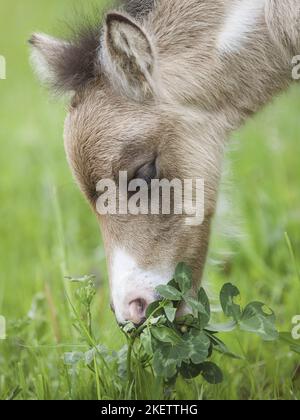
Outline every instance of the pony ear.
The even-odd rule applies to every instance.
[[[99,47],[99,38],[92,33],[86,33],[81,43],[69,42],[43,34],[34,34],[29,41],[31,48],[31,56],[32,62],[37,74],[42,82],[46,84],[55,91],[64,93],[77,90],[89,80],[95,77],[96,71],[95,60],[97,48]]]
[[[107,14],[105,23],[100,56],[101,65],[110,81],[115,88],[131,99],[141,102],[154,95],[155,87],[156,62],[153,46],[149,37],[142,27],[134,20],[121,13],[114,12]]]
[[[29,41],[31,48],[31,57],[34,68],[41,82],[51,86],[55,89],[64,90],[69,90],[64,88],[68,85],[66,77],[64,73],[64,58],[70,45],[66,42],[44,34],[34,34]]]

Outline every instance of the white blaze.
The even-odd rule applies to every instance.
[[[129,303],[137,299],[142,298],[148,301],[155,301],[155,291],[156,287],[162,284],[167,284],[171,279],[174,273],[174,268],[166,269],[155,267],[150,270],[141,269],[133,258],[124,250],[120,248],[114,251],[111,263],[111,278],[112,298],[117,319],[120,323],[124,323],[129,315]]]

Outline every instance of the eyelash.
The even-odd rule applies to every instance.
[[[151,180],[156,179],[158,176],[157,163],[156,159],[155,161],[146,164],[137,170],[133,178],[134,179],[142,179],[146,181],[149,185],[151,182]]]
[[[159,177],[159,173],[158,169],[157,160],[156,159],[150,163],[145,164],[136,171],[133,177],[129,180],[128,179],[128,183],[133,180],[137,179],[141,179],[146,181],[150,188],[151,180],[156,179]],[[98,191],[96,199],[97,198],[98,198],[106,191]],[[115,177],[116,183],[118,178],[119,177]]]

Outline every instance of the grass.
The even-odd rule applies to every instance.
[[[0,342],[0,398],[33,399],[162,398],[162,388],[137,365],[136,374],[141,386],[128,390],[122,381],[114,383],[117,365],[94,364],[101,379],[107,382],[105,386],[95,379],[99,376],[81,364],[71,368],[64,363],[63,356],[65,352],[86,351],[86,338],[73,327],[74,314],[65,293],[75,297],[75,287],[64,277],[95,274],[98,289],[92,309],[94,340],[113,350],[119,350],[125,343],[125,338],[117,327],[110,311],[105,260],[98,226],[87,205],[74,184],[65,161],[62,138],[64,103],[56,104],[38,85],[29,66],[26,41],[33,30],[57,33],[57,22],[66,19],[72,5],[82,3],[74,0],[27,1],[25,9],[22,0],[11,2],[4,0],[1,5],[0,28],[0,54],[7,59],[7,81],[0,80],[0,150],[0,314],[6,317],[8,325],[8,339]],[[291,319],[300,312],[299,296],[300,292],[299,264],[300,234],[299,212],[300,206],[300,150],[299,87],[294,87],[289,93],[282,96],[234,136],[227,159],[230,163],[230,186],[224,185],[223,190],[229,190],[231,214],[228,224],[223,217],[217,224],[205,277],[209,280],[212,292],[217,291],[228,281],[237,285],[246,301],[261,300],[269,304],[278,315],[278,328],[282,331],[291,331]],[[225,341],[231,350],[243,355],[245,359],[233,361],[219,356],[214,358],[224,371],[225,377],[223,384],[216,386],[209,385],[200,380],[187,384],[181,380],[177,385],[176,399],[300,399],[299,355],[290,352],[287,346],[263,342],[240,332]],[[222,224],[228,227],[224,236],[219,233]]]

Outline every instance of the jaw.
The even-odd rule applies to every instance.
[[[164,231],[160,230],[154,236],[155,228],[145,216],[142,220],[138,218],[131,218],[125,223],[123,218],[121,223],[117,218],[110,218],[100,221],[106,250],[111,292],[111,299],[118,322],[123,323],[130,319],[130,304],[135,301],[142,300],[148,305],[159,298],[155,289],[160,285],[164,285],[171,281],[174,276],[177,263],[184,262],[192,268],[194,279],[194,287],[196,291],[201,280],[206,259],[210,229],[210,217],[206,218],[202,226],[192,227],[181,224],[176,219],[173,224],[168,225]],[[179,314],[185,314],[186,308],[180,308]],[[147,223],[148,229],[144,229]]]

